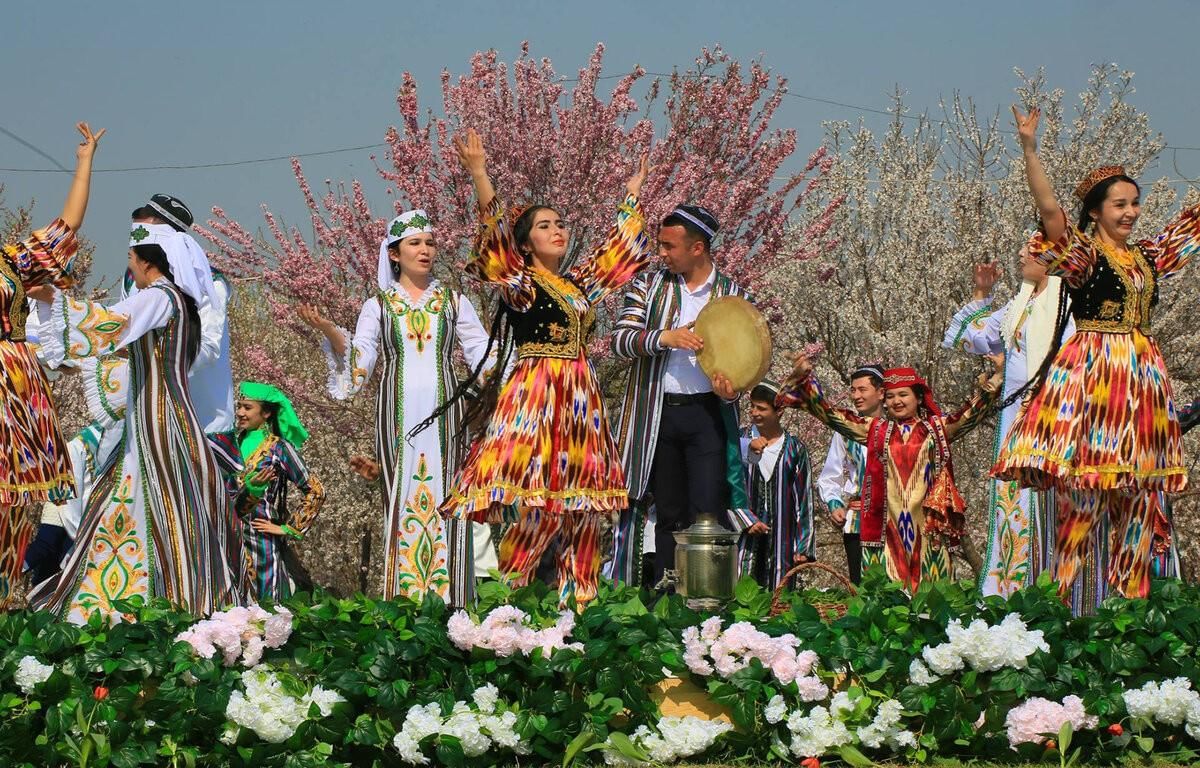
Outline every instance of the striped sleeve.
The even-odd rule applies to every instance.
[[[589,303],[596,304],[628,282],[640,270],[648,264],[651,256],[650,242],[645,232],[645,219],[638,198],[628,194],[618,209],[615,225],[608,231],[603,241],[588,258],[571,270],[569,276],[583,291]]]
[[[523,257],[518,251],[512,235],[511,224],[505,219],[502,202],[495,196],[483,211],[481,226],[474,250],[466,266],[466,271],[478,279],[497,286],[506,305],[517,311],[525,311],[533,304],[536,291]]]
[[[15,268],[24,287],[29,288],[50,284],[63,288],[70,287],[73,282],[70,273],[78,245],[75,234],[60,217],[44,229],[36,230],[26,239],[17,243],[3,245],[3,255]]]
[[[631,359],[642,357],[652,357],[665,353],[667,349],[660,340],[664,330],[652,330],[647,328],[648,306],[651,275],[643,274],[633,280],[625,294],[622,309],[612,333],[612,348],[614,355],[620,358]]]

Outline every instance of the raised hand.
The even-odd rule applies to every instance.
[[[307,304],[300,304],[297,308],[297,313],[301,320],[307,325],[319,331],[324,331],[329,324],[328,320],[324,318],[320,311],[315,305]]]
[[[106,129],[101,129],[93,134],[87,122],[79,122],[76,127],[83,138],[78,147],[76,153],[77,159],[81,161],[92,158],[98,146],[99,141],[106,132]]]
[[[995,262],[986,262],[988,263],[976,264],[973,269],[973,283],[974,295],[976,299],[981,299],[991,295],[992,290],[999,277],[999,270]]]
[[[627,181],[627,190],[629,194],[635,197],[639,197],[641,189],[648,175],[650,169],[649,160],[649,152],[643,154],[640,160],[638,171]]]
[[[813,365],[811,360],[805,353],[797,353],[793,358],[793,369],[788,378],[788,382],[796,384],[802,382],[810,376],[813,369]]]
[[[1012,110],[1016,124],[1018,139],[1023,149],[1035,151],[1037,143],[1037,133],[1040,115],[1040,110],[1037,106],[1032,107],[1027,115],[1023,115],[1018,109],[1016,105],[1012,105]]]
[[[473,128],[469,128],[465,133],[461,133],[453,137],[453,144],[459,160],[464,169],[473,175],[486,174],[486,154],[480,136]]]

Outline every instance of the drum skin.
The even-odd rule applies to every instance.
[[[711,301],[701,310],[695,322],[694,332],[704,340],[704,346],[697,356],[697,361],[702,370],[711,378],[718,373],[725,375],[736,391],[744,391],[761,382],[770,367],[772,352],[772,340],[765,318],[751,303],[738,296],[724,296]]]

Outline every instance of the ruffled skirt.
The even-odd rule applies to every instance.
[[[628,495],[619,452],[608,428],[600,387],[590,363],[582,356],[576,359],[530,358],[520,359],[499,395],[497,405],[484,435],[474,442],[440,510],[445,514],[482,523],[502,520],[506,506],[538,507],[548,514],[606,512],[627,507]]]
[[[1065,342],[1050,367],[1044,385],[1019,416],[1003,442],[993,475],[1035,488],[1181,492],[1188,485],[1181,434],[1165,363],[1154,340],[1140,332],[1112,333],[1081,331]]]
[[[66,445],[57,421],[48,382],[37,360],[33,347],[26,343],[0,340],[0,367],[3,371],[3,380],[0,384],[0,507],[11,507],[48,501],[63,501],[74,493],[73,477]]]

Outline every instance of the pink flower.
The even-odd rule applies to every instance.
[[[1041,743],[1046,739],[1048,734],[1057,734],[1065,722],[1070,722],[1076,731],[1096,728],[1099,722],[1097,717],[1087,715],[1080,698],[1072,695],[1064,698],[1061,704],[1038,697],[1032,698],[1009,711],[1006,717],[1006,725],[1008,740],[1013,748],[1022,743]]]

